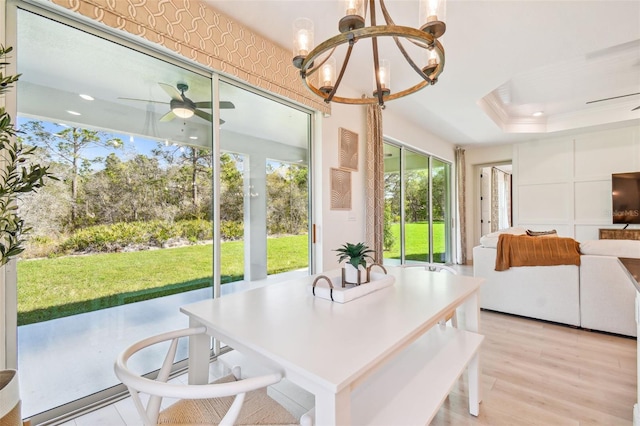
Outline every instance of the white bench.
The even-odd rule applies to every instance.
[[[478,416],[480,399],[479,388],[478,350],[485,336],[447,326],[437,325],[365,379],[353,390],[351,398],[352,425],[357,426],[371,425],[395,426],[427,424],[432,420],[454,385],[467,366],[469,367],[469,411],[473,416]],[[235,350],[219,358],[226,366],[241,365],[244,371],[256,370],[252,374],[259,374],[262,368]],[[316,412],[312,408],[301,419],[301,425],[311,425]],[[307,401],[307,406],[311,405],[312,401]]]
[[[454,328],[437,325],[395,357],[383,365],[356,388],[352,391],[352,425],[370,425],[393,426],[428,424],[436,414],[457,380],[469,365],[469,411],[473,416],[478,416],[480,399],[479,388],[478,350],[485,336]]]

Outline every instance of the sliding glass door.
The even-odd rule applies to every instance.
[[[221,263],[222,295],[265,284],[280,273],[309,275],[309,211],[309,156],[311,115],[280,101],[252,91],[240,84],[229,81],[220,81],[219,87],[221,99],[234,104],[235,108],[229,111],[220,127],[221,172]]]
[[[405,147],[385,142],[384,148],[385,156],[385,225],[384,254],[385,264],[400,264],[422,262],[446,263],[451,261],[451,167],[450,163]]]
[[[20,201],[19,210],[33,230],[28,236],[27,248],[17,263],[18,359],[24,416],[41,422],[86,404],[85,397],[101,400],[104,390],[119,384],[112,367],[117,354],[129,344],[153,334],[187,326],[187,319],[178,309],[182,305],[214,296],[214,261],[220,256],[221,294],[272,283],[279,274],[309,274],[310,173],[311,113],[228,80],[219,81],[208,71],[147,52],[123,41],[102,38],[89,28],[85,31],[22,9],[17,9],[16,61],[21,78],[17,88],[17,123],[24,144],[37,147],[36,161],[47,164],[59,179]],[[152,359],[140,368],[150,371],[159,367],[161,360]],[[221,240],[214,241],[214,228],[219,223]]]

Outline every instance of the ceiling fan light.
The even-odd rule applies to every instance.
[[[186,119],[191,117],[194,115],[194,111],[190,109],[182,107],[176,107],[172,109],[172,110],[175,115],[180,118]]]
[[[537,111],[532,114],[535,117],[539,117],[543,115],[544,115],[544,111]]]

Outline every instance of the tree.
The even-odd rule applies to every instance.
[[[227,153],[220,154],[220,217],[221,221],[228,221],[242,223],[244,216],[244,197],[243,186],[244,180],[243,175],[237,164],[242,163],[242,157],[237,154]]]
[[[428,220],[428,208],[429,204],[428,195],[429,195],[428,188],[429,179],[427,170],[419,170],[415,171],[407,171],[405,182],[405,216],[407,222],[416,222]]]
[[[162,219],[172,221],[178,211],[178,203],[172,197],[168,172],[160,167],[158,160],[140,154],[128,161],[123,161],[113,153],[106,157],[104,169],[93,174],[86,184],[86,203],[89,214],[96,224]]]
[[[154,155],[161,157],[171,165],[177,165],[182,168],[182,173],[188,180],[188,184],[190,196],[190,202],[191,216],[196,217],[201,216],[200,209],[203,203],[203,196],[207,191],[201,191],[201,186],[205,190],[210,188],[210,183],[212,172],[212,157],[211,150],[188,146],[172,146],[168,148],[159,143],[157,148],[152,151]]]
[[[27,135],[23,138],[32,145],[46,148],[54,161],[66,164],[70,167],[70,174],[69,181],[72,201],[70,223],[72,228],[78,226],[79,180],[82,172],[90,172],[91,164],[94,160],[83,155],[87,149],[92,147],[119,148],[124,144],[121,139],[112,137],[104,132],[90,130],[77,127],[64,127],[60,125],[38,121],[30,121],[21,127],[21,131]]]
[[[280,163],[271,163],[268,167],[266,179],[268,196],[267,209],[267,219],[268,233],[272,235],[281,233],[290,234],[298,234],[307,232],[308,180],[308,168],[301,165]]]

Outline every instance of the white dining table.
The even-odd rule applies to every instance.
[[[387,272],[395,277],[395,284],[343,304],[313,296],[309,289],[316,276],[305,277],[183,306],[180,310],[189,317],[190,326],[205,326],[208,334],[190,338],[189,382],[195,384],[207,383],[210,358],[210,335],[235,349],[283,372],[287,379],[315,395],[315,425],[352,425],[351,392],[370,375],[435,326],[446,314],[459,307],[464,315],[459,327],[479,333],[479,289],[483,280],[479,278],[427,271],[422,268],[389,267]],[[479,368],[474,368],[469,379],[471,391],[479,401]],[[340,275],[340,269],[322,273],[330,277]]]

